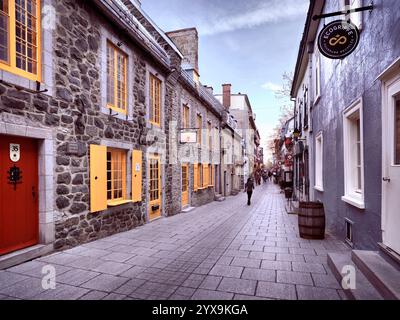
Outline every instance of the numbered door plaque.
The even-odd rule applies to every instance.
[[[20,145],[18,144],[12,144],[11,142],[10,147],[10,159],[11,161],[16,163],[17,162],[20,160]]]

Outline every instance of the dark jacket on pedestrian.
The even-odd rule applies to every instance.
[[[245,185],[245,191],[247,191],[249,193],[253,192],[253,191],[255,188],[253,179],[249,178],[246,184]]]

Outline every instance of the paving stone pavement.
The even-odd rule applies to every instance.
[[[113,300],[132,299],[155,300],[191,300],[312,299],[344,299],[345,295],[327,265],[327,253],[349,251],[346,245],[328,234],[327,239],[314,241],[301,239],[298,235],[297,217],[285,213],[285,200],[278,187],[270,183],[256,188],[252,206],[246,206],[246,194],[242,193],[223,202],[214,202],[188,213],[158,220],[128,232],[118,234],[71,249],[34,260],[0,272],[0,299],[66,299]],[[46,290],[42,288],[42,268],[47,265],[53,265],[56,271],[56,290]]]

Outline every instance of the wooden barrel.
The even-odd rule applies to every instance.
[[[322,203],[316,202],[300,202],[299,207],[299,211],[298,218],[300,237],[306,239],[316,240],[325,238],[325,216],[324,207]]]

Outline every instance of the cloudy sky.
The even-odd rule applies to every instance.
[[[268,138],[279,117],[281,101],[275,99],[274,90],[279,89],[282,84],[282,74],[294,70],[299,45],[304,27],[309,0],[150,0],[142,0],[142,7],[164,32],[189,27],[197,27],[199,34],[200,47],[199,62],[200,80],[204,84],[213,86],[216,93],[221,93],[221,83],[232,83],[233,94],[239,92],[248,94],[254,111],[257,116],[257,125],[261,133],[263,146],[267,143]]]

